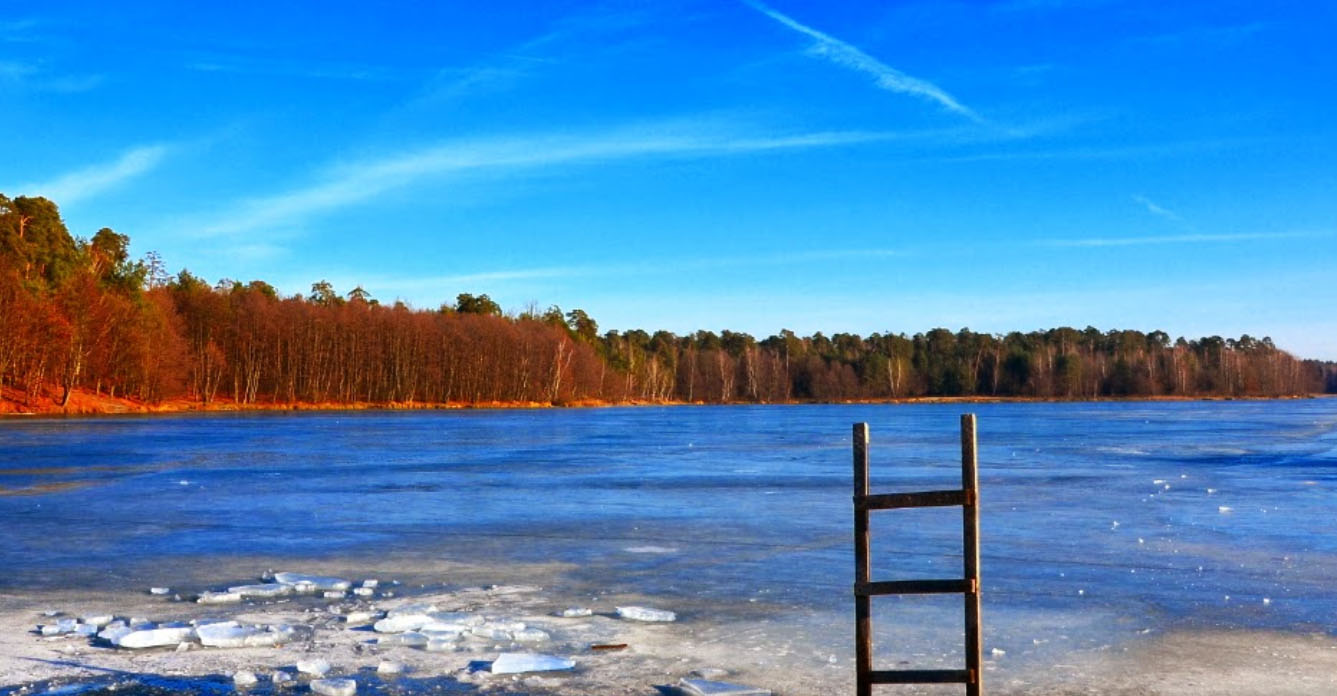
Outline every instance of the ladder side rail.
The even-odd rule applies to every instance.
[[[965,656],[966,670],[970,678],[966,685],[966,696],[982,696],[981,676],[982,651],[979,579],[980,575],[978,477],[976,418],[974,414],[962,414],[961,419],[962,487],[966,492],[966,499],[962,509],[963,531],[963,576],[970,585],[970,590],[964,594]]]
[[[869,517],[869,511],[866,506],[861,504],[869,495],[869,429],[867,423],[855,423],[853,429],[854,497],[855,501],[854,522],[855,586],[871,583]],[[873,683],[872,648],[871,596],[855,594],[856,696],[871,696]]]

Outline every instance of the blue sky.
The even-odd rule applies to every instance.
[[[347,4],[42,3],[0,13],[0,132],[6,133],[0,192],[53,197],[74,233],[87,237],[104,225],[131,236],[134,254],[157,250],[173,270],[185,267],[206,278],[265,279],[290,294],[327,278],[342,292],[361,284],[379,299],[433,308],[460,292],[487,293],[511,310],[553,304],[586,309],[604,329],[794,331],[916,332],[939,326],[997,332],[1065,326],[1165,330],[1173,335],[1268,335],[1300,356],[1337,359],[1337,52],[1331,49],[1337,11],[1331,3],[1012,1],[995,2],[833,3],[767,2]]]

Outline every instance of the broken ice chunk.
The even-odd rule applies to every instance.
[[[425,615],[434,613],[440,611],[436,605],[428,603],[408,603],[391,609],[387,612],[387,616],[394,617],[404,615]]]
[[[118,647],[136,649],[174,645],[191,639],[194,629],[187,627],[177,627],[173,628],[163,628],[135,630],[123,635],[115,643]]]
[[[54,636],[61,635],[62,631],[58,625],[54,624],[47,624],[39,627],[39,632],[44,636]]]
[[[378,665],[377,672],[381,674],[399,674],[404,672],[405,668],[404,664],[399,662],[383,660]]]
[[[380,612],[366,611],[355,611],[347,613],[344,618],[346,623],[353,624],[365,624],[380,616]]]
[[[377,639],[377,644],[389,646],[398,645],[409,647],[424,647],[428,644],[429,640],[428,636],[417,632],[405,632],[383,636]]]
[[[231,648],[237,648],[246,646],[248,638],[259,635],[262,630],[253,626],[243,626],[234,621],[229,621],[202,625],[196,628],[196,633],[201,644],[208,647]]]
[[[321,696],[355,696],[357,689],[357,684],[355,680],[351,679],[321,679],[314,680],[309,684],[312,692]]]
[[[326,599],[340,599],[345,597],[346,593],[342,591],[325,591],[322,596]]]
[[[166,595],[170,593],[170,588],[166,587],[149,587],[149,593],[153,595]]]
[[[424,614],[418,614],[396,615],[392,614],[375,622],[372,629],[379,633],[397,633],[416,630],[428,624],[433,623],[433,618]]]
[[[331,667],[330,663],[324,659],[312,658],[313,659],[298,660],[295,665],[298,672],[318,676],[322,676],[330,671]]]
[[[270,598],[283,596],[293,592],[292,586],[279,583],[264,583],[235,586],[227,588],[227,593],[239,595],[244,598]]]
[[[681,679],[678,686],[682,692],[691,696],[771,696],[772,692],[769,690],[724,682],[712,681],[701,679]]]
[[[572,660],[543,654],[523,653],[501,653],[491,666],[490,671],[495,674],[503,674],[535,672],[572,670],[576,663]]]
[[[233,603],[240,602],[243,598],[241,594],[229,592],[215,592],[207,591],[200,594],[196,603],[205,604],[212,604]]]
[[[247,687],[252,686],[258,683],[258,677],[254,672],[247,670],[241,670],[233,674],[233,682],[239,687]]]
[[[95,615],[86,615],[80,618],[82,623],[91,625],[100,628],[104,627],[109,624],[115,619],[111,614],[97,614]]]
[[[453,651],[456,646],[455,642],[451,640],[439,638],[431,638],[425,646],[423,646],[426,651],[431,652],[446,652]]]
[[[364,579],[361,585],[364,588],[373,589],[379,586],[379,582],[377,579]]]
[[[569,618],[587,617],[592,615],[592,610],[584,607],[571,607],[556,613],[559,616]]]
[[[345,591],[349,589],[352,583],[348,580],[332,577],[311,575],[289,572],[280,572],[273,576],[274,582],[301,587],[309,586],[312,590],[329,591]]]
[[[293,675],[286,671],[282,670],[276,670],[271,677],[271,681],[276,685],[282,685],[294,680]]]
[[[540,642],[550,640],[550,635],[545,631],[531,627],[512,632],[511,639],[516,642]]]
[[[1233,508],[1229,506],[1219,506],[1217,511],[1221,514],[1228,514],[1232,512]]]
[[[98,627],[94,625],[86,623],[80,623],[75,628],[75,633],[84,636],[92,636],[98,633]]]
[[[373,596],[375,591],[372,587],[358,587],[353,590],[354,594],[360,597],[366,597]]]
[[[671,611],[635,606],[628,606],[626,607],[617,607],[616,610],[619,617],[624,619],[648,622],[672,622],[676,620],[676,614]]]
[[[98,633],[97,637],[114,645],[118,644],[119,640],[123,637],[135,631],[121,622],[113,622],[112,625]]]

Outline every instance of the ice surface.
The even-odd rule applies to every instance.
[[[571,607],[558,612],[558,615],[563,617],[570,618],[586,617],[591,616],[593,612],[589,608],[581,607]]]
[[[454,651],[456,647],[456,643],[452,640],[437,638],[431,638],[425,646],[423,646],[426,651],[431,652],[447,652]]]
[[[134,630],[121,636],[119,640],[113,641],[115,645],[124,648],[138,649],[174,645],[191,639],[194,629],[187,627],[175,627],[171,628],[159,628],[139,630]]]
[[[247,670],[241,670],[233,674],[233,681],[237,686],[242,687],[252,686],[258,683],[258,677],[254,672]]]
[[[573,660],[543,654],[523,653],[501,653],[491,666],[490,671],[495,674],[504,674],[534,672],[570,670],[574,668],[575,664]]]
[[[330,671],[331,667],[330,663],[324,659],[312,658],[313,659],[298,660],[295,665],[298,672],[318,676],[322,676]]]
[[[730,671],[722,668],[710,667],[693,669],[690,675],[692,677],[712,681],[718,681],[730,675]]]
[[[312,575],[290,572],[280,572],[273,575],[274,581],[285,585],[293,585],[300,589],[309,586],[312,590],[329,591],[347,591],[353,584],[347,580],[333,577]]]
[[[681,679],[678,686],[681,691],[692,696],[771,696],[772,692],[769,690],[729,683],[699,679]]]
[[[676,613],[669,611],[636,606],[628,606],[626,607],[617,607],[616,610],[619,617],[625,619],[647,622],[672,622],[676,620]]]
[[[357,684],[355,680],[351,679],[320,679],[314,680],[310,683],[311,691],[322,696],[353,696],[357,690]]]

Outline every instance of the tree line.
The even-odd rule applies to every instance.
[[[0,395],[25,401],[53,391],[62,405],[77,390],[154,402],[173,399],[238,403],[575,403],[585,401],[786,402],[896,399],[931,396],[1029,397],[1074,399],[1157,396],[1281,396],[1337,391],[1337,364],[1295,359],[1264,337],[1173,339],[1163,332],[1063,328],[1001,335],[938,328],[913,335],[890,333],[799,336],[787,330],[760,340],[742,332],[601,331],[587,312],[553,307],[507,313],[486,294],[463,293],[437,309],[415,309],[401,302],[382,304],[360,286],[342,294],[324,280],[313,285],[309,295],[282,296],[265,281],[210,283],[183,270],[171,277],[156,254],[130,259],[128,237],[105,227],[86,240],[67,231],[55,204],[45,198],[0,196]]]

